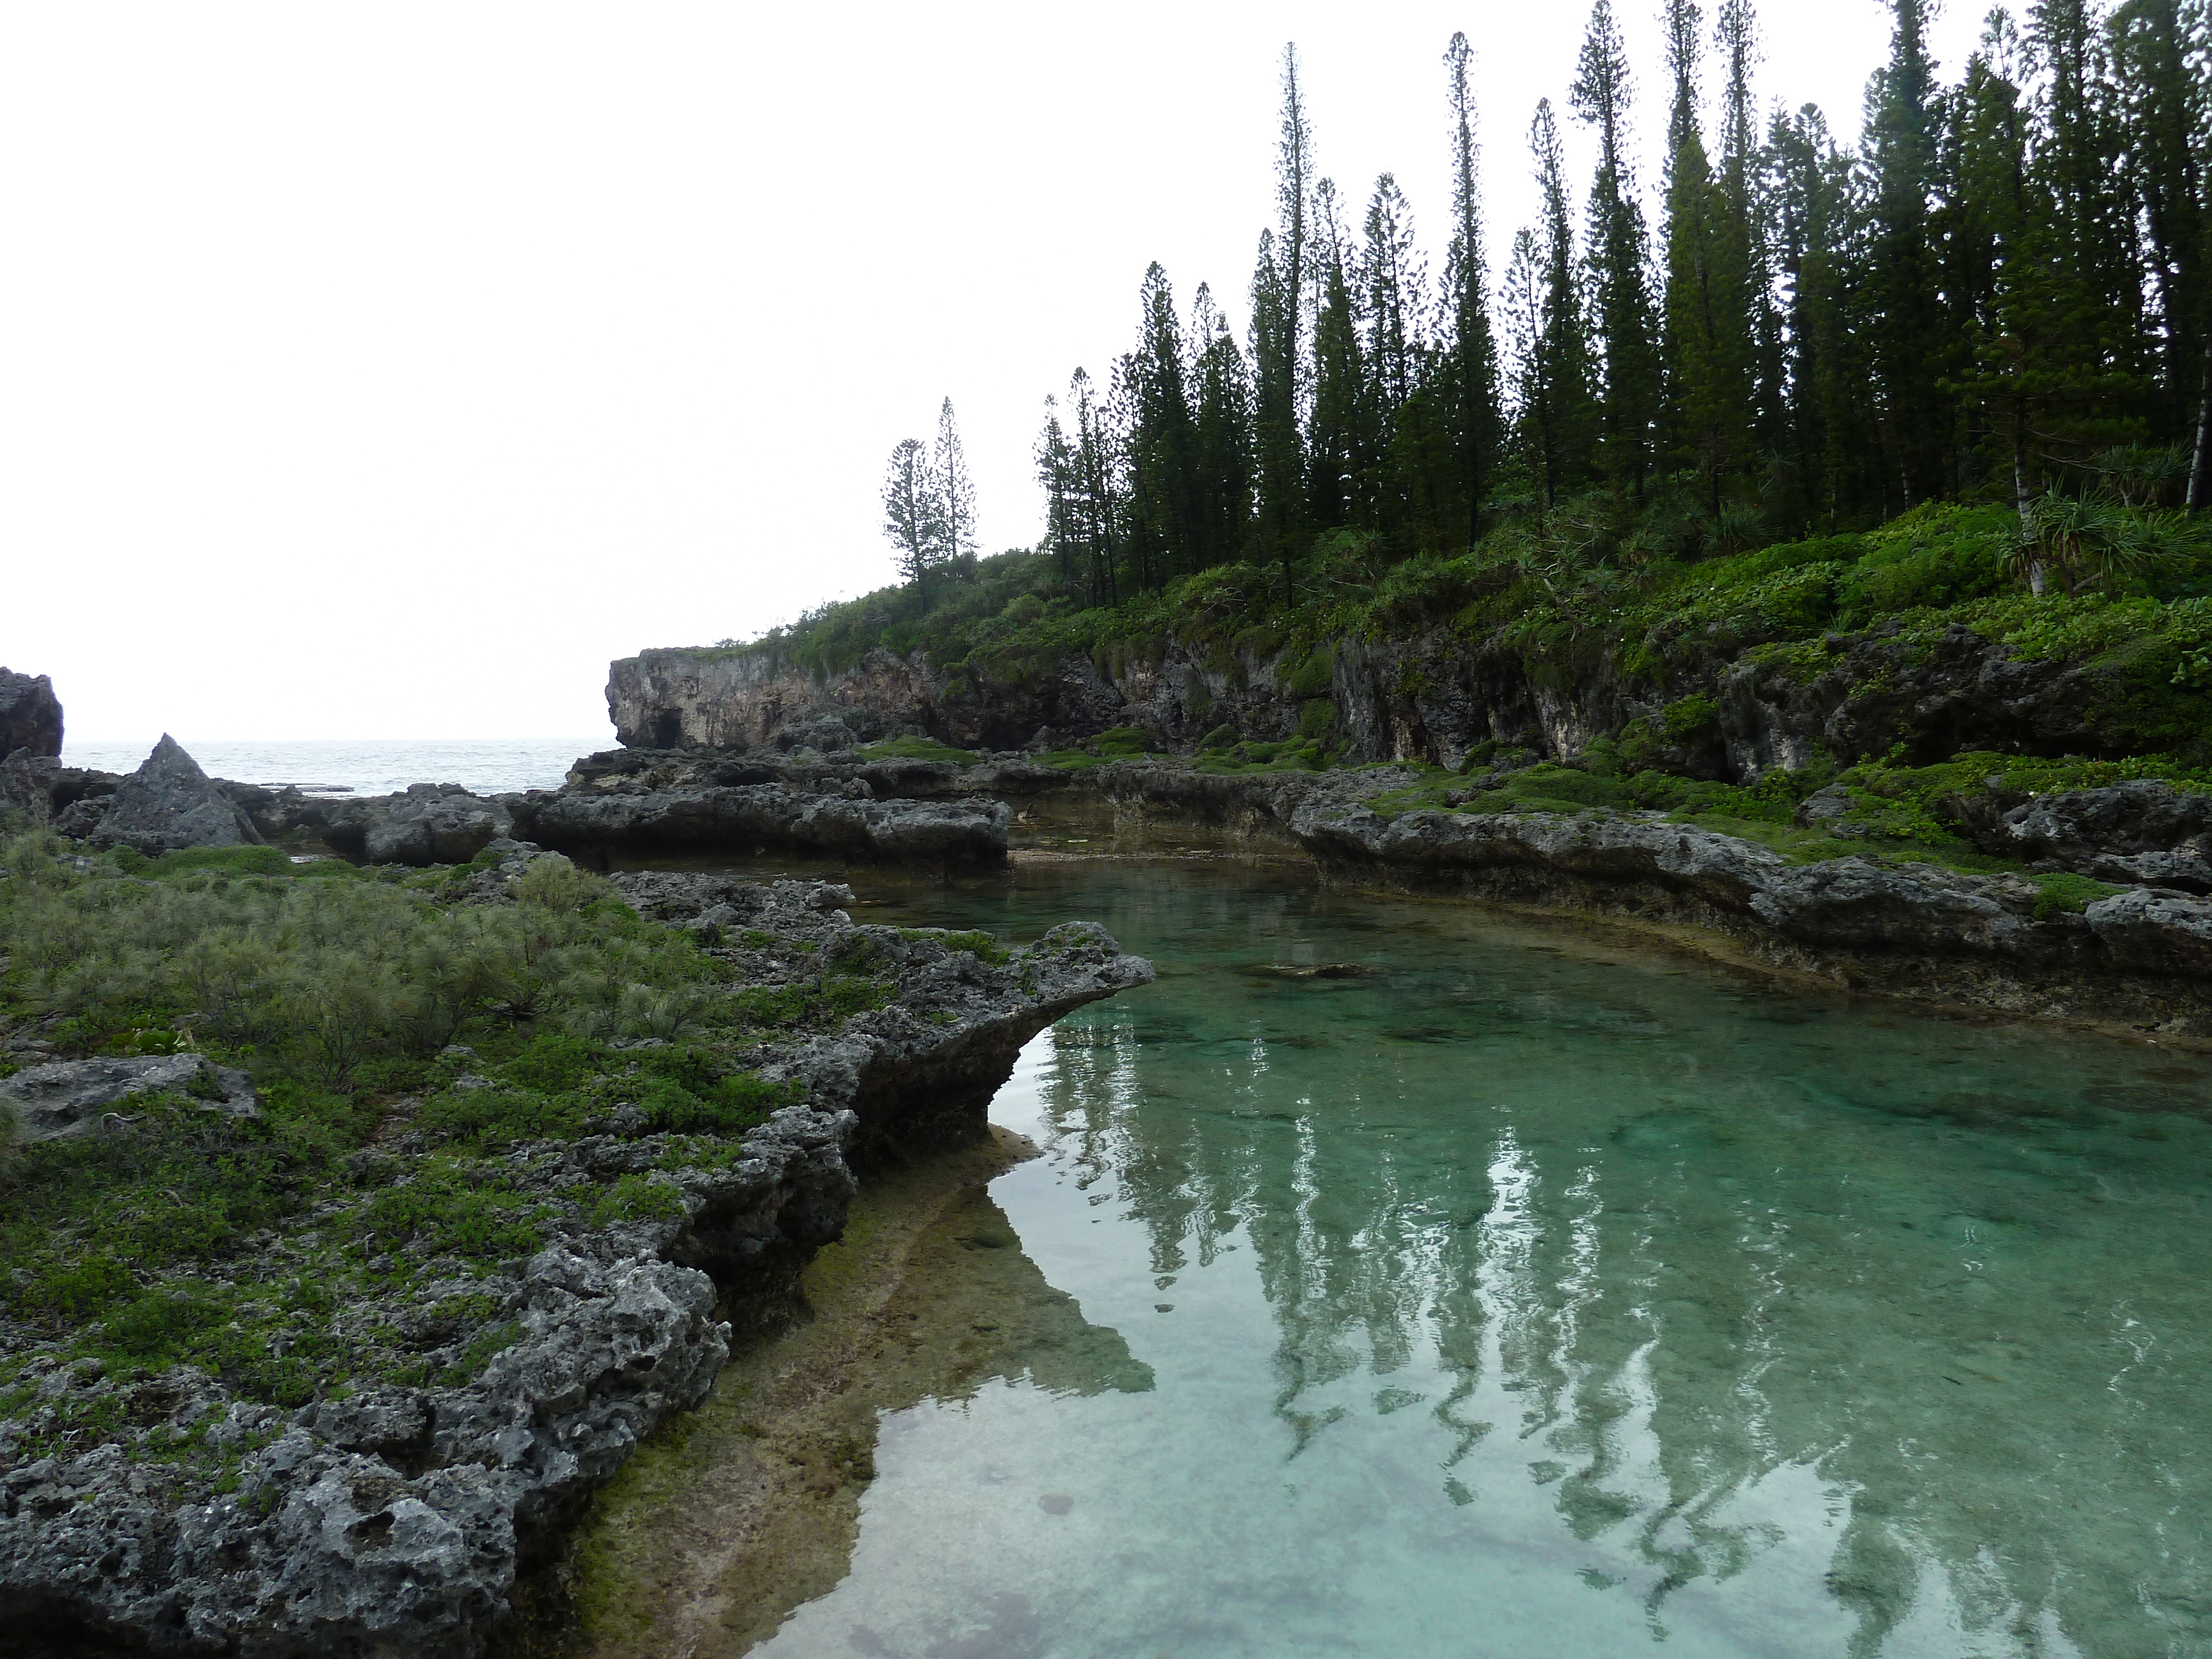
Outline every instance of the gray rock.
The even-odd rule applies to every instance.
[[[52,793],[37,758],[27,749],[19,749],[0,760],[0,829],[13,824],[34,828],[46,824],[52,818]]]
[[[19,674],[0,665],[0,758],[25,749],[33,757],[58,757],[63,748],[64,712],[54,694],[49,677]]]
[[[585,791],[506,798],[520,834],[555,850],[601,856],[609,853],[677,849],[747,850],[770,846],[823,851],[865,860],[938,866],[983,865],[1004,860],[1012,810],[1002,801],[881,799],[865,794],[801,793],[778,783],[698,786],[633,792]]]
[[[180,745],[166,732],[138,770],[119,781],[104,808],[89,798],[71,807],[57,823],[65,834],[80,834],[75,814],[82,811],[90,821],[81,836],[96,848],[128,847],[150,857],[184,848],[220,848],[264,844],[247,815],[214,783]]]
[[[158,1094],[175,1094],[192,1100],[201,1109],[246,1118],[258,1115],[258,1098],[245,1073],[216,1066],[198,1053],[182,1053],[170,1055],[92,1059],[32,1066],[0,1080],[0,1099],[13,1103],[17,1119],[17,1137],[24,1142],[70,1139],[93,1132],[112,1115],[127,1118],[135,1102]]]
[[[898,1000],[850,1020],[835,1036],[788,1039],[757,1056],[763,1076],[792,1079],[805,1097],[742,1135],[733,1159],[669,1164],[670,1138],[604,1135],[519,1147],[503,1166],[517,1189],[550,1202],[633,1175],[670,1184],[675,1212],[629,1221],[562,1223],[530,1259],[348,1310],[348,1316],[405,1324],[443,1296],[494,1304],[476,1328],[423,1338],[447,1359],[491,1329],[513,1338],[465,1381],[410,1389],[379,1387],[292,1413],[233,1400],[220,1382],[179,1367],[152,1389],[103,1380],[95,1364],[31,1360],[21,1379],[37,1401],[112,1396],[124,1437],[193,1427],[235,1459],[219,1492],[206,1469],[135,1457],[122,1438],[79,1454],[9,1462],[21,1423],[0,1419],[0,1621],[54,1632],[53,1652],[132,1650],[282,1659],[333,1654],[475,1659],[504,1616],[520,1562],[668,1417],[702,1401],[729,1352],[733,1332],[717,1306],[758,1324],[787,1314],[800,1272],[817,1248],[839,1237],[856,1184],[849,1157],[975,1138],[1022,1042],[1064,1012],[1152,976],[1095,926],[1070,925],[997,962],[947,945],[937,933],[854,926],[842,911],[852,893],[831,884],[749,884],[708,875],[652,872],[613,878],[640,912],[674,924],[714,917],[814,945],[809,963],[862,957],[900,985]],[[380,1147],[356,1156],[391,1182],[414,1179],[416,1169]],[[501,867],[550,854],[516,847]]]
[[[2136,780],[2100,788],[2059,792],[2037,798],[2003,813],[1996,849],[2031,860],[2049,860],[2075,872],[2122,884],[2143,883],[2212,895],[2212,797],[2179,791],[2162,780]]]
[[[417,866],[465,863],[492,842],[509,839],[515,826],[510,812],[499,799],[477,796],[456,786],[417,785],[399,794],[331,804],[323,809],[323,839],[336,850],[373,865],[398,864]]]

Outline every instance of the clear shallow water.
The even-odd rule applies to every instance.
[[[993,1114],[1049,1148],[992,1188],[1035,1263],[1153,1371],[1149,1392],[1058,1393],[1023,1380],[885,1417],[850,1574],[756,1653],[988,1657],[1613,1655],[2187,1656],[2212,1654],[2212,1066],[2154,1050],[1784,996],[1689,964],[1626,956],[1466,910],[1330,896],[1231,868],[1127,863],[1029,869],[1018,883],[900,902],[900,917],[1029,935],[1067,915],[1096,916],[1162,969],[1158,985],[1082,1012],[1032,1044]],[[1381,970],[1364,978],[1282,980],[1238,971],[1255,963],[1342,961]]]
[[[272,741],[195,740],[179,733],[179,739],[210,776],[266,786],[341,788],[362,795],[396,793],[416,782],[457,783],[479,793],[558,787],[577,757],[612,746],[610,736],[543,739],[441,739]],[[86,742],[65,738],[63,761],[71,766],[126,774],[142,764],[153,746],[150,742]]]

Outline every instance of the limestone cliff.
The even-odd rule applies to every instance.
[[[1662,674],[1628,678],[1604,655],[1569,673],[1547,657],[1471,643],[1438,629],[1394,639],[1348,638],[1321,648],[1206,647],[1169,637],[1050,656],[973,653],[956,673],[878,648],[840,672],[815,673],[765,647],[650,651],[611,665],[608,702],[621,741],[635,749],[838,748],[909,732],[963,748],[1051,747],[1133,726],[1180,750],[1225,727],[1243,740],[1325,738],[1350,762],[1418,761],[1455,768],[1486,743],[1570,760],[1600,736],[1632,745],[1646,763],[1693,777],[1741,782],[1809,761],[1819,749],[1844,763],[1896,750],[1917,765],[1973,748],[2050,756],[2119,757],[2141,749],[2110,664],[2022,658],[2013,647],[1956,625],[1930,640],[1887,624],[1782,653],[1747,648],[1741,637],[1683,640]]]

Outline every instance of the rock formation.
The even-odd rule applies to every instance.
[[[1567,682],[1547,663],[1433,629],[1392,639],[1347,638],[1311,651],[1264,637],[1232,647],[1159,637],[1084,653],[970,661],[957,672],[878,648],[842,671],[818,675],[763,647],[648,652],[611,664],[607,702],[622,743],[638,750],[790,748],[800,734],[842,731],[864,741],[911,731],[961,747],[1025,748],[1042,726],[1065,744],[1116,728],[1141,728],[1182,751],[1222,728],[1255,742],[1328,734],[1352,762],[1417,761],[1455,769],[1483,744],[1512,745],[1562,761],[1642,721],[1653,762],[1692,776],[1742,783],[1824,752],[1844,764],[1899,750],[1915,765],[1972,749],[2118,758],[2141,747],[2111,664],[2022,659],[2014,647],[1955,624],[1929,641],[1887,623],[1822,642],[1818,663],[1785,661],[1751,648],[1757,638],[1686,639],[1672,645],[1666,690],[1628,680],[1609,656]],[[1694,697],[1707,712],[1686,723],[1678,714]]]
[[[165,733],[140,769],[116,782],[111,793],[84,795],[57,817],[56,829],[100,849],[124,846],[150,857],[186,848],[222,848],[262,844],[264,839],[246,813],[203,770],[174,738]]]
[[[24,676],[0,665],[0,759],[21,750],[34,757],[57,757],[61,754],[64,732],[64,713],[47,676]]]
[[[106,1127],[127,1131],[133,1098],[178,1093],[198,1100],[200,1110],[240,1117],[255,1116],[258,1109],[254,1086],[245,1072],[217,1066],[198,1054],[188,1052],[166,1055],[91,1059],[35,1066],[0,1080],[0,1103],[14,1109],[15,1139],[22,1143],[75,1138]]]
[[[288,1411],[246,1400],[190,1366],[131,1383],[108,1379],[99,1363],[34,1354],[13,1382],[20,1401],[0,1422],[0,1620],[26,1656],[129,1650],[289,1659],[334,1655],[475,1656],[505,1615],[518,1565],[670,1414],[699,1401],[729,1354],[734,1328],[783,1310],[800,1268],[842,1230],[855,1159],[975,1139],[1021,1043],[1068,1010],[1152,979],[1152,969],[1091,925],[1063,926],[1026,950],[987,958],[936,932],[855,926],[842,911],[850,892],[819,884],[757,884],[690,875],[622,875],[615,883],[642,913],[692,931],[737,966],[759,958],[714,943],[727,934],[770,940],[780,956],[861,962],[896,986],[894,999],[821,1034],[765,1044],[761,1071],[803,1095],[714,1157],[687,1158],[690,1137],[628,1131],[520,1143],[500,1160],[501,1178],[543,1216],[547,1242],[525,1259],[381,1295],[363,1279],[343,1316],[411,1333],[422,1380],[376,1382]],[[23,1459],[15,1449],[65,1405],[111,1407],[115,1428],[103,1441]],[[402,1141],[355,1155],[380,1189],[434,1177]],[[653,1183],[668,1201],[652,1212],[611,1212],[595,1200],[623,1181]],[[520,848],[471,880],[489,902],[543,855]],[[342,1267],[313,1233],[273,1243],[306,1273]],[[145,1454],[183,1441],[221,1455],[193,1465]],[[476,1309],[461,1328],[428,1315],[442,1302]],[[28,1093],[64,1092],[59,1066]],[[195,1100],[180,1066],[172,1103]],[[158,1133],[153,1122],[102,1133]]]

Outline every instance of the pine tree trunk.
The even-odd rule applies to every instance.
[[[2204,376],[2200,398],[2200,412],[2186,501],[2187,512],[2191,517],[2212,502],[2212,331],[2208,331],[2204,351]]]
[[[2027,479],[2027,460],[2023,420],[2015,416],[2013,453],[2016,511],[2023,539],[2030,538],[2035,534],[2034,506]],[[2028,565],[2028,580],[2033,594],[2040,599],[2046,592],[2046,573],[2042,561],[2038,557]]]

